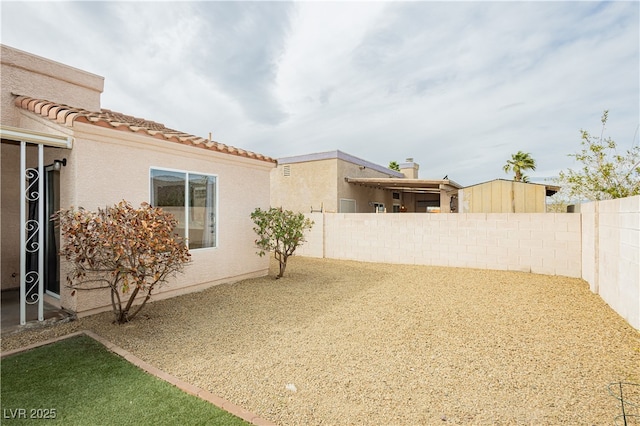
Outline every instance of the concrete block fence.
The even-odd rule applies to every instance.
[[[640,330],[640,196],[604,201],[580,205],[582,220],[582,278],[589,283],[591,291],[601,296],[608,304],[634,327]]]
[[[504,213],[433,214],[415,213],[389,214],[362,213],[356,214],[326,213],[314,213],[307,215],[316,223],[306,236],[307,242],[296,251],[297,255],[372,262],[427,265],[521,271],[534,273],[582,278],[588,282],[592,291],[598,294],[634,327],[640,330],[640,196],[581,205],[581,213]]]

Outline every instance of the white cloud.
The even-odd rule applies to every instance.
[[[465,185],[504,176],[501,165],[517,150],[531,152],[540,167],[531,177],[553,175],[572,164],[567,154],[578,151],[580,127],[598,132],[599,118],[605,108],[610,109],[609,134],[621,144],[632,141],[639,120],[640,4],[629,2],[344,2],[252,3],[246,2],[2,3],[2,43],[105,76],[104,107],[158,121],[177,129],[203,136],[213,130],[215,140],[278,157],[336,149],[385,165],[412,156],[421,166],[421,177],[436,178],[446,175]]]
[[[384,8],[384,3],[350,3],[334,4],[329,7],[323,3],[303,2],[296,4],[296,13],[292,15],[293,21],[286,44],[286,49],[279,62],[278,79],[278,93],[293,114],[303,113],[309,107],[309,103],[317,105],[324,93],[343,87],[352,77],[349,66],[351,52],[361,40],[363,34]]]

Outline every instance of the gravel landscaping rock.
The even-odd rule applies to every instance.
[[[620,411],[619,402],[607,393],[608,383],[622,380],[640,383],[640,335],[579,279],[514,272],[366,263],[293,257],[284,278],[275,281],[276,264],[272,264],[272,276],[213,287],[205,291],[149,304],[133,322],[122,326],[112,325],[110,312],[2,338],[3,351],[82,329],[89,329],[172,375],[205,389],[280,425],[568,424],[594,425],[611,424]]]

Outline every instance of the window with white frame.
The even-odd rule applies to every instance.
[[[377,213],[385,213],[385,208],[383,203],[375,202],[373,202],[374,212]]]
[[[151,191],[150,204],[155,207],[159,207],[175,216],[178,222],[176,233],[186,238],[190,249],[217,247],[217,223],[216,219],[217,201],[217,176],[189,172],[159,169],[152,168],[150,172]]]

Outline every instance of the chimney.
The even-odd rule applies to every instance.
[[[400,172],[404,174],[406,178],[411,179],[418,179],[418,175],[419,165],[415,163],[413,158],[406,158],[406,162],[400,164]]]

